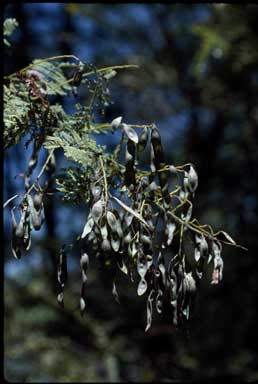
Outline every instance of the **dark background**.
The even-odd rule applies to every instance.
[[[90,270],[86,314],[82,319],[77,308],[80,288],[79,254],[73,251],[69,255],[70,279],[65,295],[66,307],[63,311],[58,307],[55,296],[54,266],[57,249],[64,242],[69,243],[82,231],[86,215],[85,207],[65,207],[57,196],[48,204],[46,222],[40,233],[34,234],[33,245],[29,253],[20,261],[13,260],[10,247],[10,212],[8,207],[4,213],[5,235],[5,273],[4,288],[5,310],[5,378],[12,382],[73,382],[170,381],[215,378],[258,380],[257,329],[257,281],[258,259],[257,251],[258,133],[258,7],[254,5],[199,4],[114,4],[14,3],[5,7],[5,17],[15,17],[20,25],[12,37],[12,47],[5,50],[4,65],[5,75],[26,66],[35,58],[43,58],[61,54],[74,54],[85,60],[93,62],[97,67],[122,64],[140,64],[139,70],[121,70],[111,83],[110,89],[115,103],[106,110],[106,121],[121,115],[127,122],[138,124],[155,122],[160,129],[168,160],[178,165],[193,161],[198,172],[199,184],[195,199],[195,214],[202,223],[209,223],[216,229],[225,229],[235,240],[249,249],[247,253],[237,248],[223,246],[224,278],[220,286],[203,286],[199,292],[189,338],[174,330],[172,325],[155,316],[151,330],[144,334],[146,318],[145,298],[137,297],[135,288],[122,278],[118,288],[121,298],[120,306],[116,303],[101,276],[93,266]],[[4,153],[4,201],[23,189],[23,179],[15,176],[25,171],[31,149],[25,152],[24,141]],[[96,138],[111,151],[115,143],[112,135]],[[67,111],[74,100],[62,101]],[[83,104],[83,90],[78,98]]]

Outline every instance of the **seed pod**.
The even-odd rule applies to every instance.
[[[135,153],[134,152],[134,144],[129,140],[127,144],[127,145],[125,153],[125,162],[126,160],[125,167],[125,171],[124,175],[125,185],[129,186],[134,185],[135,185],[136,180],[135,180],[134,157]]]
[[[188,175],[188,185],[191,192],[193,193],[196,189],[198,185],[198,177],[196,172],[192,166],[191,164],[190,169]]]
[[[106,225],[104,222],[104,225],[101,225],[100,230],[101,235],[103,240],[107,239],[108,234],[108,230]]]
[[[28,251],[31,245],[31,234],[30,236],[31,228],[30,223],[29,221],[25,221],[24,230],[24,232],[23,245],[26,251]]]
[[[124,123],[122,125],[123,132],[124,131],[128,138],[130,140],[136,144],[137,144],[139,140],[138,137],[138,136],[134,129],[130,126]]]
[[[19,223],[16,227],[15,234],[16,237],[21,239],[22,237],[23,239],[24,233],[24,226],[26,213],[26,209],[24,208],[23,208],[20,219]]]
[[[112,119],[111,125],[114,132],[117,128],[118,128],[121,123],[122,119],[121,115],[120,117],[118,117],[113,120]]]
[[[85,311],[86,304],[84,298],[82,297],[80,297],[80,312],[82,317]]]
[[[99,200],[102,190],[102,188],[98,185],[96,185],[92,187],[91,190],[95,203],[98,199]]]
[[[89,214],[88,219],[84,227],[81,237],[82,239],[86,237],[90,232],[91,234],[92,229],[94,225],[94,221],[92,217]]]
[[[112,231],[115,232],[117,229],[117,221],[116,217],[111,211],[107,211],[107,221]]]
[[[190,273],[185,273],[184,276],[183,284],[185,293],[192,295],[196,292],[196,283],[192,275],[192,272],[188,272]]]
[[[173,238],[176,227],[175,223],[169,222],[168,222],[166,226],[167,241],[167,245],[170,246],[173,240]]]
[[[65,283],[67,279],[67,260],[66,253],[64,249],[64,247],[63,246],[59,253],[58,272],[57,279],[62,288],[63,288]]]
[[[101,244],[101,249],[105,252],[109,252],[111,249],[110,241],[108,239],[104,239]]]
[[[137,291],[137,295],[139,296],[143,295],[146,291],[148,286],[147,287],[147,283],[145,279],[143,278],[142,278],[139,283],[138,286]]]
[[[154,153],[154,164],[157,170],[158,168],[159,170],[161,162],[162,163],[165,163],[164,156],[163,148],[162,147],[160,134],[156,126],[155,125],[152,129],[151,134],[151,141]]]
[[[117,252],[119,251],[120,245],[120,240],[117,234],[118,233],[113,233],[111,236],[111,245],[114,251]]]
[[[35,230],[39,230],[41,226],[42,221],[41,218],[40,213],[38,213],[34,207],[34,205],[32,197],[29,195],[28,194],[27,199],[28,205],[30,210],[30,214],[31,222]]]
[[[223,274],[223,261],[221,257],[221,250],[222,248],[220,243],[216,243],[214,240],[213,244],[212,249],[214,257],[214,269],[212,275],[212,279],[211,284],[217,284],[222,280]]]
[[[145,330],[146,333],[151,326],[152,320],[152,305],[153,297],[152,297],[155,291],[154,292],[153,288],[149,294],[147,301],[147,324]]]
[[[82,279],[83,283],[86,283],[87,279],[87,275],[86,274],[89,264],[89,258],[86,252],[85,252],[81,254],[80,263],[81,270],[82,274]]]
[[[160,289],[159,288],[158,293],[156,297],[155,303],[157,312],[160,314],[162,313],[162,299],[161,299],[163,295],[163,291]]]
[[[137,144],[137,149],[138,153],[144,151],[145,148],[147,144],[148,138],[148,129],[149,128],[145,127],[142,132],[139,137],[138,146]]]
[[[113,282],[112,293],[115,298],[115,299],[119,304],[120,302],[119,297],[117,291],[115,282],[113,279]]]
[[[38,192],[37,194],[36,192],[33,198],[33,201],[34,207],[37,211],[41,209],[42,208],[43,198],[43,194],[42,192]]]
[[[129,231],[128,234],[124,237],[123,242],[124,240],[124,244],[129,244],[131,242],[132,236],[131,238],[131,234]]]
[[[103,204],[102,200],[99,200],[93,205],[91,211],[91,215],[95,223],[97,224],[101,217],[103,212]]]

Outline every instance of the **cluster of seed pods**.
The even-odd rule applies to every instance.
[[[45,188],[41,189],[38,185],[38,188],[31,188],[30,182],[32,173],[36,166],[38,161],[38,154],[40,146],[35,140],[32,154],[28,166],[28,170],[25,174],[25,190],[26,192],[18,208],[20,212],[20,217],[17,223],[16,217],[14,212],[17,207],[12,208],[11,212],[12,220],[12,241],[11,239],[12,252],[15,258],[20,259],[23,253],[29,250],[31,245],[31,234],[32,230],[39,231],[44,221],[45,216],[44,213],[44,202],[43,204],[44,193],[48,187],[48,181],[46,181]],[[50,178],[55,170],[54,158],[51,158],[47,167],[45,168]]]
[[[192,202],[198,183],[197,173],[191,164],[186,167],[177,167],[166,164],[160,134],[156,126],[145,127],[139,136],[133,127],[123,123],[121,118],[117,118],[112,123],[112,127],[116,129],[121,126],[122,134],[126,137],[124,167],[120,174],[115,176],[120,178],[120,194],[116,196],[106,190],[107,186],[112,186],[112,180],[104,181],[104,177],[100,177],[101,167],[97,173],[91,189],[91,207],[84,227],[81,236],[91,247],[94,253],[103,265],[107,265],[113,272],[113,295],[118,298],[115,282],[117,273],[121,271],[128,276],[132,282],[137,281],[137,292],[139,296],[147,294],[147,320],[146,331],[150,328],[152,322],[153,306],[153,300],[158,314],[162,314],[165,305],[170,302],[171,308],[171,321],[177,327],[182,328],[188,322],[198,284],[207,269],[207,265],[212,265],[210,276],[212,285],[218,283],[222,278],[223,262],[221,258],[221,243],[212,236],[207,236],[190,226],[192,215]],[[81,258],[82,282],[80,305],[82,314],[85,309],[85,285],[87,280],[86,273],[89,263],[89,256],[83,251]],[[150,172],[144,174],[137,168],[141,154],[150,144]],[[184,249],[184,238],[186,233],[190,233],[195,247],[189,257]],[[178,177],[181,181],[181,185],[177,187],[177,193],[170,191],[170,177]],[[159,228],[161,228],[161,240],[158,239]],[[178,203],[175,207],[175,199]],[[159,220],[162,224],[158,225]]]

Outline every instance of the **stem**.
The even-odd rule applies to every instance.
[[[33,183],[28,190],[25,195],[26,197],[29,194],[44,172],[48,164],[48,163],[52,156],[54,151],[54,149],[52,149],[49,154],[41,170],[36,178]]]
[[[185,223],[185,221],[181,219],[172,212],[171,211],[167,211],[168,214],[176,220],[174,221],[176,221],[182,225],[183,225],[190,229],[194,232],[212,239],[225,244],[243,249],[243,250],[248,251],[248,249],[240,245],[236,244],[232,244],[232,243],[221,240],[219,240],[208,232],[202,229],[203,230],[200,230],[196,228],[197,226],[193,224]],[[158,207],[164,211],[165,211],[163,207],[159,204],[156,201],[155,203]],[[200,228],[199,225],[198,228]]]
[[[102,156],[99,157],[102,171],[104,180],[104,185],[105,201],[105,211],[106,209],[108,198],[108,188],[107,183],[106,174],[103,162]]]
[[[20,70],[19,72],[24,72],[30,68],[34,66],[43,62],[57,60],[57,59],[66,58],[73,58],[78,61],[80,61],[76,56],[72,55],[57,55],[59,56],[54,56],[40,60],[36,63],[32,63],[29,65]],[[16,72],[12,74],[4,77],[6,79],[7,77],[7,79],[16,75]]]

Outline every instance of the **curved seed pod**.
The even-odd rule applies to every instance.
[[[99,200],[102,190],[101,186],[97,185],[96,185],[92,187],[91,190],[94,200],[95,201]]]
[[[124,238],[123,237],[123,232],[120,219],[119,215],[117,213],[116,218],[116,231],[120,239]]]
[[[142,278],[139,283],[138,286],[137,291],[137,295],[139,296],[143,295],[146,291],[148,286],[147,287],[147,283],[145,279],[143,278]]]
[[[24,229],[24,233],[23,244],[26,251],[28,251],[31,245],[31,233],[30,235],[31,229],[30,223],[29,221],[25,221]]]
[[[153,263],[153,259],[152,255],[148,254],[147,255],[146,257],[147,269],[151,268],[150,267]]]
[[[132,237],[130,232],[128,232],[128,234],[124,237],[123,242],[124,240],[124,244],[129,244],[131,241]]]
[[[66,253],[64,249],[64,247],[61,248],[59,255],[58,267],[58,271],[57,278],[59,283],[63,288],[67,278],[67,260]]]
[[[111,124],[113,131],[117,129],[118,128],[122,121],[122,117],[120,116],[112,120]]]
[[[39,230],[40,229],[42,220],[41,219],[40,213],[38,213],[34,207],[34,205],[32,197],[29,194],[27,197],[28,205],[30,210],[30,214],[31,222],[35,230]]]
[[[16,237],[16,233],[17,223],[15,217],[14,212],[13,212],[15,208],[12,208],[11,212],[12,222],[12,232],[11,247],[13,255],[16,259],[20,259],[22,254],[21,251],[21,239]]]
[[[196,283],[192,275],[192,272],[188,272],[190,273],[185,273],[184,276],[183,284],[185,293],[191,295],[191,296],[195,294],[196,290]]]
[[[107,221],[112,231],[112,232],[116,232],[117,230],[117,219],[115,215],[110,211],[107,211]]]
[[[81,270],[82,274],[82,279],[83,283],[86,283],[87,279],[87,277],[86,273],[88,269],[89,263],[89,258],[86,252],[85,252],[81,254],[80,263]]]
[[[86,304],[84,298],[82,297],[80,297],[80,312],[82,317],[85,311]]]
[[[58,302],[62,307],[63,305],[63,301],[64,293],[63,295],[64,287],[65,283],[67,279],[67,262],[66,253],[63,246],[61,250],[60,249],[59,257],[57,275],[57,279],[60,286],[60,292],[57,297]]]
[[[91,215],[95,223],[97,224],[101,217],[103,213],[103,202],[104,201],[100,200],[93,204],[91,211]]]
[[[135,170],[134,166],[135,154],[135,144],[130,140],[128,140],[128,141],[125,153],[125,162],[126,160],[125,167],[125,174],[124,172],[125,185],[129,186],[134,185],[135,185],[136,182],[135,177]]]
[[[119,304],[120,302],[119,297],[117,291],[115,281],[114,279],[113,282],[112,293],[115,298],[115,299]]]
[[[27,209],[23,208],[20,219],[19,223],[16,227],[15,232],[15,236],[20,239],[24,237],[24,227],[26,214],[26,210]]]
[[[128,269],[124,261],[123,257],[121,258],[122,262],[122,266],[121,267],[117,261],[117,264],[118,268],[125,274],[127,275],[128,273]]]
[[[101,235],[103,240],[107,239],[108,235],[108,230],[106,225],[104,222],[104,225],[101,225],[100,230]]]
[[[176,228],[176,224],[172,222],[168,222],[166,226],[166,230],[165,231],[167,235],[167,246],[170,246],[173,240],[174,233]]]
[[[63,300],[64,302],[64,296],[63,291],[61,292],[57,295],[57,300],[60,306],[63,307],[64,305]]]
[[[142,279],[143,277],[144,279],[145,274],[146,276],[147,268],[147,264],[146,259],[144,255],[140,256],[139,255],[138,253],[137,265],[137,269],[138,273]]]
[[[128,228],[131,226],[132,221],[134,217],[133,215],[127,212],[124,217],[124,221],[127,229]]]
[[[15,208],[12,208],[11,211],[12,229],[13,233],[14,233],[17,227],[17,224],[15,216],[13,211],[14,211]]]
[[[162,301],[163,291],[160,289],[159,288],[156,298],[155,303],[157,312],[160,314],[162,313]]]
[[[94,225],[94,221],[92,217],[89,214],[88,219],[84,227],[81,237],[82,239],[86,237],[90,232],[91,234],[92,229]]]
[[[212,250],[214,257],[214,269],[212,275],[212,279],[211,284],[217,284],[222,280],[223,274],[223,261],[221,257],[221,248],[222,250],[221,244],[214,241],[213,244]]]
[[[164,156],[164,154],[161,141],[161,137],[159,132],[156,126],[154,125],[151,131],[151,141],[154,153],[154,159],[153,159],[156,169],[158,169],[160,168],[160,164],[165,163]]]
[[[138,136],[135,130],[130,126],[124,123],[122,125],[123,132],[124,131],[128,138],[130,140],[136,144],[138,144],[139,138],[138,140]]]
[[[111,245],[114,251],[117,252],[119,251],[120,245],[120,240],[117,234],[115,233],[114,232],[111,236]]]
[[[43,194],[42,192],[39,192],[35,193],[35,194],[33,198],[33,202],[34,208],[38,211],[42,208],[43,200]]]
[[[192,166],[191,164],[190,169],[188,175],[188,184],[189,188],[192,193],[197,189],[198,183],[198,176],[196,172]]]
[[[146,127],[144,127],[142,132],[141,133],[139,137],[139,140],[137,145],[137,149],[138,153],[144,151],[145,148],[147,144],[148,138],[148,128]]]
[[[152,307],[153,297],[152,297],[155,291],[152,289],[149,294],[147,301],[147,324],[145,330],[145,332],[147,332],[151,326],[152,320]]]

